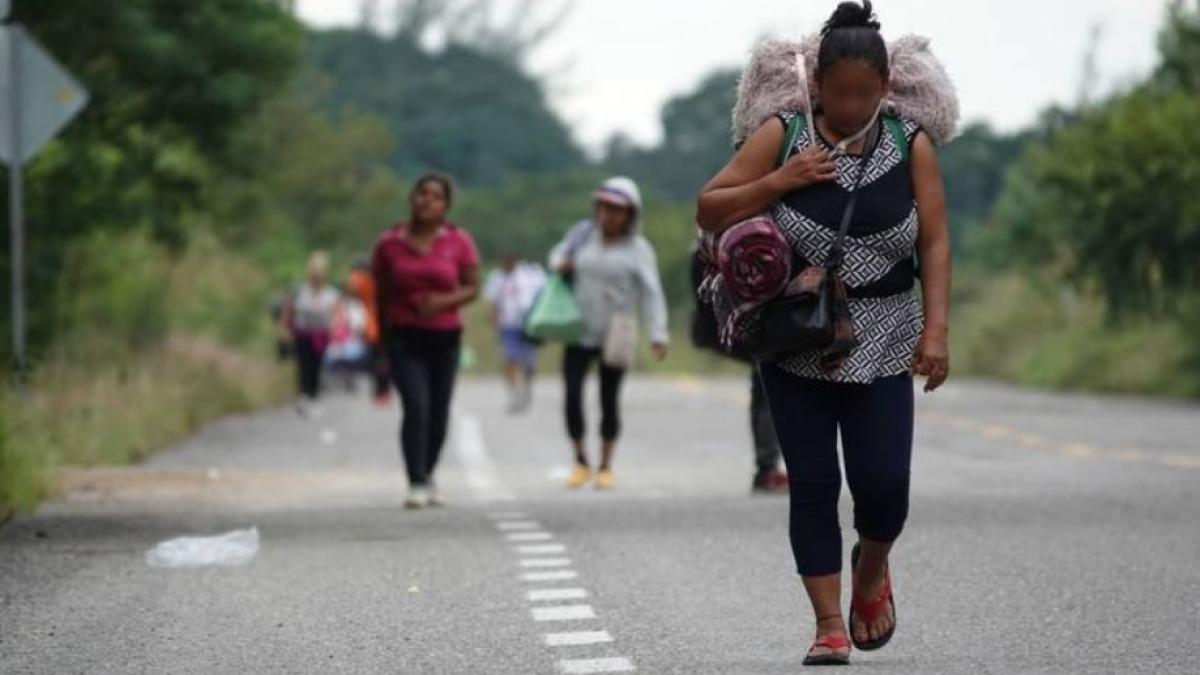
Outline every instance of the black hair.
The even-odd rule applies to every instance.
[[[819,48],[817,70],[818,74],[822,74],[835,64],[844,60],[861,60],[867,62],[886,80],[889,75],[889,58],[886,45],[880,33],[881,24],[875,17],[871,1],[863,0],[862,4],[855,2],[841,2],[822,29],[822,40]]]
[[[413,194],[429,183],[438,183],[443,189],[448,207],[452,205],[455,189],[454,180],[445,174],[437,172],[430,172],[419,177],[414,184],[413,189]]]

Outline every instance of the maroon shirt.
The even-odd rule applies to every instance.
[[[408,223],[401,223],[386,230],[376,243],[372,259],[372,267],[378,289],[379,310],[385,327],[412,327],[433,330],[455,330],[463,327],[459,310],[454,309],[432,317],[421,317],[417,311],[417,303],[422,296],[450,292],[460,289],[468,269],[479,264],[479,253],[472,238],[468,232],[449,223],[439,226],[428,251],[421,254],[408,239]]]

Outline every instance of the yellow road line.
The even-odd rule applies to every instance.
[[[1007,425],[995,423],[989,423],[967,417],[934,412],[928,412],[921,415],[924,421],[956,430],[970,432],[989,441],[1010,442],[1028,449],[1050,448],[1069,458],[1081,460],[1101,459],[1133,463],[1154,462],[1161,465],[1185,469],[1200,469],[1200,455],[1187,455],[1179,454],[1157,455],[1140,448],[1122,448],[1108,449],[1098,448],[1082,442],[1058,443],[1036,434],[1021,432]]]
[[[1091,459],[1100,456],[1095,449],[1083,443],[1074,443],[1062,446],[1061,450],[1063,454],[1074,459]]]

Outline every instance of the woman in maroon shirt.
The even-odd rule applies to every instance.
[[[432,478],[447,432],[450,404],[458,364],[462,325],[459,308],[476,299],[479,289],[479,256],[471,235],[446,220],[453,196],[453,185],[447,177],[431,173],[418,180],[410,197],[411,219],[391,227],[380,236],[373,253],[372,266],[378,290],[378,306],[392,378],[401,398],[403,414],[400,441],[409,481],[409,494],[404,506],[411,509],[441,505]]]

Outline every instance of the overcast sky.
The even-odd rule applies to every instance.
[[[578,140],[594,151],[613,133],[623,131],[640,143],[653,143],[660,137],[659,108],[669,97],[692,89],[702,76],[715,68],[742,65],[755,42],[764,35],[789,37],[816,30],[837,3],[832,0],[575,0],[561,29],[531,57],[531,70],[551,76],[551,102],[571,126]],[[1027,124],[1048,104],[1073,102],[1078,95],[1085,54],[1093,24],[1102,28],[1097,60],[1102,92],[1142,76],[1155,64],[1155,42],[1168,0],[878,0],[875,4],[886,37],[917,33],[932,37],[934,49],[958,85],[965,118],[987,120],[1003,130]],[[322,26],[354,24],[359,16],[359,0],[298,0],[299,14],[310,24]],[[540,0],[548,15],[570,0]],[[493,0],[500,13],[517,5],[516,0]]]

